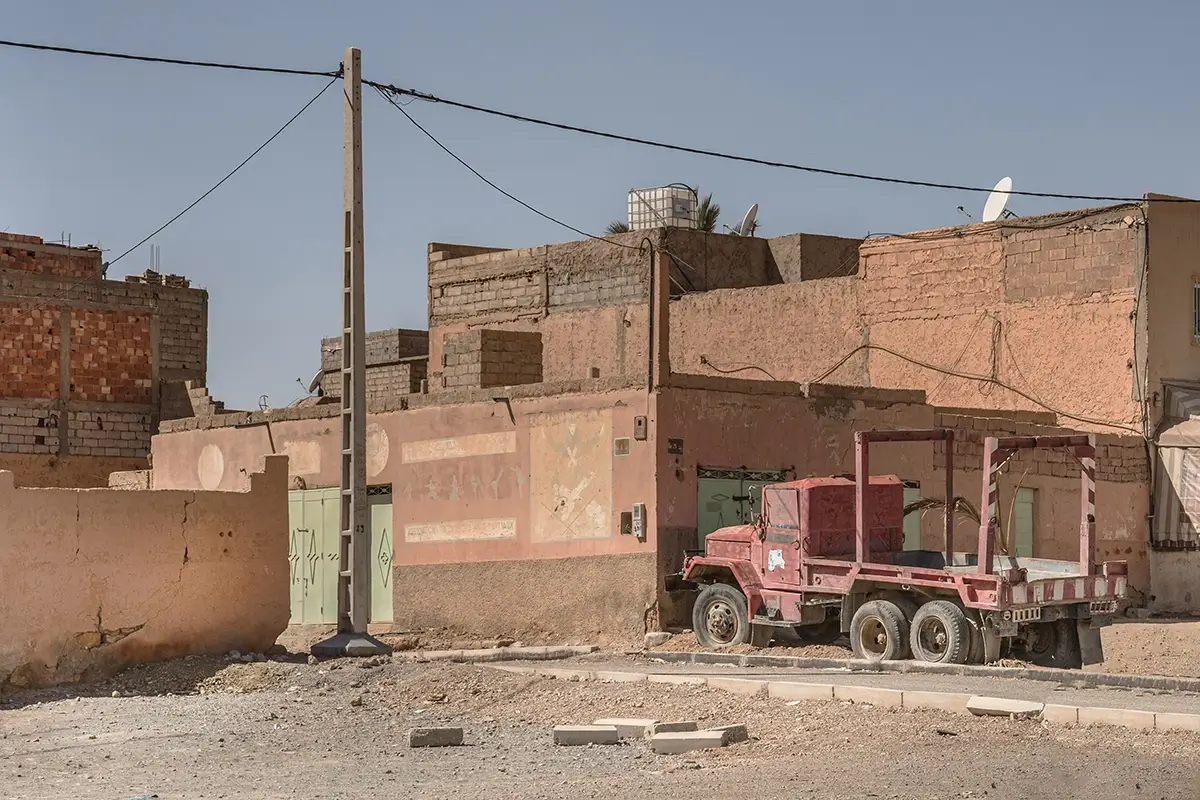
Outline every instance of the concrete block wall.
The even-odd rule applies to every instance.
[[[420,392],[422,380],[426,379],[429,348],[429,335],[426,330],[393,329],[368,333],[366,341],[367,383],[368,403]],[[322,340],[321,387],[325,396],[340,399],[342,384],[342,337],[329,337]]]
[[[144,458],[149,453],[149,440],[163,414],[162,395],[173,396],[172,385],[186,381],[203,387],[207,360],[207,294],[175,276],[134,277],[128,281],[103,280],[100,250],[43,244],[38,238],[0,235],[0,420],[0,454],[64,457]],[[168,416],[188,411],[176,398],[165,403]]]
[[[504,330],[477,329],[460,333],[447,334],[443,345],[442,387],[449,389],[468,387],[483,388],[540,383],[542,379],[542,342],[540,333]]]
[[[1135,210],[1123,208],[1092,217],[1076,226],[1071,225],[1041,230],[1021,230],[1005,233],[1003,238],[1005,300],[1018,301],[1049,297],[1086,297],[1094,292],[1132,291],[1140,267],[1139,246],[1141,215]]]

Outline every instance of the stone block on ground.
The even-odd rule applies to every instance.
[[[648,676],[644,673],[620,671],[597,671],[593,674],[596,680],[602,682],[645,682]]]
[[[1079,720],[1079,711],[1078,707],[1066,705],[1052,704],[1045,704],[1042,711],[1042,719],[1046,722],[1054,724],[1077,724]]]
[[[791,700],[816,701],[828,701],[833,699],[834,693],[833,685],[827,684],[780,682],[769,682],[768,687],[768,695],[773,698]]]
[[[858,704],[867,704],[878,707],[903,707],[903,692],[899,690],[853,685],[835,685],[834,690],[834,698],[843,701],[848,701]]]
[[[409,746],[414,748],[421,747],[446,747],[462,745],[464,736],[462,728],[443,727],[445,728],[417,728],[410,731],[409,736]]]
[[[657,720],[650,718],[606,718],[596,720],[593,724],[597,726],[609,726],[617,728],[619,738],[645,738],[648,729],[657,724]]]
[[[1125,709],[1080,707],[1078,712],[1079,724],[1084,725],[1102,725],[1147,730],[1155,729],[1155,712]]]
[[[1194,714],[1160,712],[1155,715],[1155,729],[1166,731],[1173,730],[1200,732],[1200,715]]]
[[[748,727],[744,724],[733,724],[712,728],[706,730],[714,732],[718,732],[722,734],[724,745],[730,745],[745,742],[749,740]]]
[[[903,707],[912,710],[918,709],[937,710],[959,714],[968,714],[967,706],[971,696],[966,694],[943,692],[919,691],[903,690]]]
[[[665,632],[651,632],[644,635],[644,645],[647,649],[660,646],[664,644],[672,638],[672,634]]]
[[[648,682],[676,685],[703,685],[707,683],[707,679],[703,676],[699,675],[688,675],[665,673],[660,674],[648,674],[647,677]]]
[[[651,750],[657,754],[679,754],[697,750],[718,749],[725,746],[725,737],[722,731],[697,731],[693,732],[671,732],[654,734],[650,739]]]
[[[672,722],[657,722],[647,728],[646,733],[648,738],[660,733],[669,733],[694,732],[698,730],[698,724],[694,721],[676,721]]]
[[[562,746],[581,746],[591,744],[605,745],[618,743],[620,738],[616,727],[591,725],[589,726],[556,726],[553,731],[554,744]]]
[[[768,682],[764,680],[757,680],[737,678],[709,677],[707,683],[709,687],[747,696],[756,696],[766,688]]]
[[[1020,719],[1036,717],[1042,713],[1044,707],[1044,703],[1010,699],[980,696],[972,696],[967,703],[967,710],[972,714],[979,716],[1002,716]]]

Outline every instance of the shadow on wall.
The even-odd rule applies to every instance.
[[[100,679],[133,664],[192,655],[267,651],[289,622],[287,457],[268,455],[263,473],[252,475],[247,492],[135,491],[126,490],[16,489],[13,473],[0,471],[0,564],[17,565],[0,585],[0,604],[5,622],[0,634],[0,692]]]

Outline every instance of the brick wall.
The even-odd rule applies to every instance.
[[[1093,293],[1132,290],[1140,264],[1138,254],[1141,216],[1129,214],[1127,208],[1092,217],[1081,224],[1048,229],[1007,232],[1003,237],[1004,279],[1005,298],[1011,302],[1047,297],[1085,297]]]
[[[448,389],[468,387],[483,388],[538,383],[542,382],[542,342],[540,333],[503,330],[478,329],[471,331],[446,335],[443,350],[442,386]]]
[[[70,349],[70,368],[71,398],[83,401],[137,404],[150,404],[152,399],[152,372],[150,330],[151,321],[148,316],[121,312],[109,312],[90,309],[74,309],[71,314]]]
[[[59,453],[59,413],[53,404],[45,401],[26,401],[0,400],[0,452],[34,455],[52,455]]]
[[[68,429],[71,454],[84,456],[141,457],[148,454],[152,432],[151,416],[148,410],[130,409],[126,410],[97,409],[93,410],[71,410],[68,415]]]
[[[95,247],[78,248],[44,243],[40,237],[18,234],[0,233],[0,270],[14,270],[79,279],[98,276],[102,267],[102,252]]]
[[[57,308],[47,307],[32,311],[26,311],[16,304],[0,302],[0,397],[17,398],[58,398],[60,389],[60,315]]]

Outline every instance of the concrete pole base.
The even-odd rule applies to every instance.
[[[347,657],[366,657],[389,654],[393,651],[391,647],[366,633],[338,633],[333,636],[312,646],[310,651],[313,656],[321,659]]]

